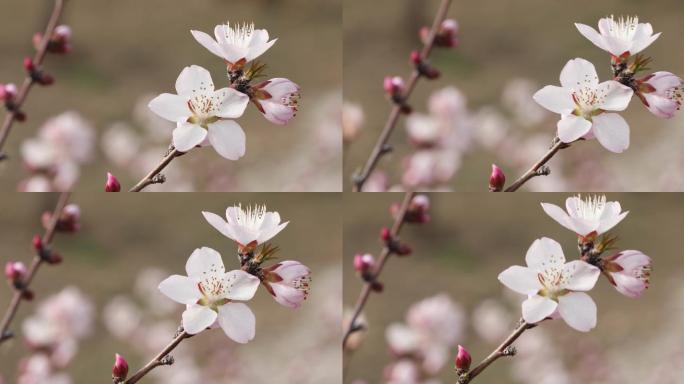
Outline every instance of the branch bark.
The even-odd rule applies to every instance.
[[[162,360],[181,343],[185,339],[191,337],[188,333],[183,330],[160,352],[149,362],[132,376],[123,382],[123,384],[132,384],[136,383],[151,371],[155,368],[162,365],[169,365]]]
[[[139,192],[151,184],[163,183],[164,178],[160,179],[161,173],[174,159],[183,153],[172,147],[169,151],[157,166],[152,170],[133,187],[128,192]]]
[[[550,171],[544,166],[562,149],[567,148],[571,145],[568,143],[564,143],[557,137],[555,137],[551,148],[527,171],[521,176],[510,186],[503,191],[506,192],[515,192],[526,183],[533,178],[537,176],[548,175]]]

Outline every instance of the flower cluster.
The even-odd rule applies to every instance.
[[[654,115],[664,118],[670,118],[681,108],[683,80],[671,73],[662,71],[640,77],[652,59],[639,54],[659,37],[661,33],[653,34],[651,23],[639,23],[638,17],[631,17],[616,19],[613,16],[599,20],[598,31],[584,24],[575,24],[580,33],[598,47],[610,53],[613,71],[611,80],[600,82],[594,65],[585,59],[578,58],[568,61],[560,75],[561,86],[547,86],[538,91],[534,96],[535,101],[545,108],[561,115],[557,128],[557,135],[562,142],[569,143],[582,139],[597,139],[601,145],[612,152],[619,153],[625,151],[629,146],[630,133],[628,124],[617,112],[625,110],[635,94]]]
[[[279,214],[275,212],[267,212],[265,206],[243,209],[240,205],[226,209],[226,219],[209,212],[202,213],[210,224],[225,236],[236,242],[241,269],[226,272],[221,255],[216,251],[207,247],[196,249],[189,258],[186,265],[187,276],[174,275],[161,282],[159,290],[174,301],[186,305],[182,318],[183,327],[186,333],[193,335],[211,327],[220,326],[227,336],[238,343],[247,343],[255,337],[255,316],[244,302],[252,299],[261,284],[274,298],[281,305],[292,308],[299,308],[309,294],[310,269],[297,261],[286,260],[267,266],[262,265],[267,261],[274,259],[277,251],[268,241],[285,228],[288,223],[281,223]]]
[[[466,321],[464,309],[445,294],[439,294],[413,304],[408,310],[405,323],[394,323],[389,325],[386,330],[386,339],[394,361],[385,368],[385,379],[387,383],[418,383],[429,382],[429,378],[435,378],[450,359],[452,350],[464,336],[465,325]]]
[[[70,110],[47,120],[41,127],[36,137],[25,140],[21,146],[21,153],[25,167],[31,175],[19,183],[18,190],[26,192],[40,192],[63,191],[70,191],[79,178],[81,166],[90,162],[93,158],[95,139],[95,131],[91,124],[78,113]]]
[[[595,328],[597,320],[597,306],[587,292],[593,289],[600,275],[605,275],[610,283],[621,293],[630,298],[637,298],[648,288],[650,281],[651,259],[642,253],[634,250],[619,251],[610,256],[604,254],[616,244],[616,238],[607,233],[626,216],[628,212],[622,212],[619,202],[606,201],[605,196],[594,196],[583,200],[580,196],[568,198],[566,202],[567,212],[554,204],[542,203],[543,210],[556,221],[577,235],[580,259],[567,262],[560,244],[549,238],[542,238],[535,241],[529,249],[525,258],[527,266],[512,266],[501,273],[498,278],[505,286],[528,297],[522,304],[523,319],[529,324],[535,324],[547,319],[563,318],[568,325],[577,330],[585,332]]]
[[[264,29],[255,29],[253,24],[234,25],[226,24],[215,26],[215,39],[201,31],[191,31],[194,38],[203,46],[227,62],[228,84],[225,88],[216,89],[209,71],[199,66],[194,65],[184,68],[176,82],[176,94],[161,94],[149,103],[149,108],[159,116],[176,124],[173,134],[172,142],[175,149],[183,153],[190,151],[193,147],[210,145],[223,157],[235,161],[244,155],[246,147],[246,139],[244,131],[235,120],[243,115],[250,100],[268,120],[275,124],[284,125],[296,115],[300,93],[298,85],[285,78],[275,78],[252,85],[253,80],[262,75],[265,66],[255,60],[269,49],[277,40],[269,40],[269,33]]]
[[[22,331],[26,343],[32,354],[22,361],[17,383],[23,384],[44,383],[71,383],[70,377],[64,370],[72,360],[78,351],[78,343],[91,334],[95,317],[94,306],[91,300],[75,287],[68,287],[58,293],[49,297],[38,306],[36,312],[23,322]]]

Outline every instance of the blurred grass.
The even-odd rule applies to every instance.
[[[129,120],[138,97],[150,93],[157,94],[172,91],[177,77],[183,67],[195,64],[209,69],[218,87],[225,73],[223,62],[196,42],[190,34],[190,28],[212,33],[214,25],[227,22],[254,22],[257,28],[266,28],[271,36],[280,39],[261,59],[267,66],[267,74],[273,77],[287,77],[301,85],[303,93],[300,118],[294,120],[285,128],[268,123],[255,108],[250,107],[240,121],[248,136],[246,156],[238,162],[220,160],[223,167],[240,170],[251,169],[258,163],[282,163],[289,158],[302,137],[313,135],[315,127],[307,117],[321,95],[340,90],[341,84],[341,0],[258,0],[250,1],[198,0],[190,2],[172,2],[161,0],[83,1],[71,0],[67,4],[62,21],[73,28],[74,52],[66,56],[48,56],[45,69],[56,75],[55,86],[33,90],[25,106],[29,119],[23,124],[16,125],[7,144],[7,151],[13,160],[0,165],[0,190],[13,191],[24,174],[18,149],[22,140],[32,136],[47,118],[72,109],[80,112],[94,124],[100,135],[109,123],[119,120]],[[51,1],[11,1],[4,4],[0,19],[2,34],[0,38],[0,83],[21,81],[23,75],[21,65],[23,57],[32,54],[31,37],[35,31],[42,31],[52,5]],[[128,184],[126,173],[106,164],[101,154],[94,163],[86,166],[76,190],[101,191],[105,171],[110,168]],[[283,189],[274,178],[264,177],[259,180],[260,190],[275,191]],[[217,162],[217,154],[199,150],[194,156]],[[313,162],[315,153],[309,154]]]
[[[213,247],[222,254],[227,269],[236,269],[239,265],[233,256],[235,251],[233,243],[207,224],[201,214],[204,209],[222,215],[226,207],[239,203],[248,204],[265,203],[270,210],[275,210],[290,224],[272,242],[281,248],[280,259],[296,259],[311,267],[313,274],[312,295],[325,296],[340,293],[317,290],[324,282],[316,283],[323,271],[339,265],[341,245],[341,209],[336,202],[340,196],[335,194],[144,194],[138,197],[126,194],[109,195],[106,204],[94,194],[75,193],[70,200],[81,205],[83,230],[75,234],[57,234],[54,248],[64,255],[65,262],[57,267],[42,267],[32,286],[37,295],[36,303],[23,303],[11,329],[20,335],[22,319],[29,315],[37,302],[67,286],[75,286],[95,301],[97,308],[96,332],[81,344],[79,352],[68,369],[77,383],[91,382],[95,376],[108,381],[114,352],[124,353],[133,367],[140,367],[151,356],[138,356],[131,349],[107,333],[101,322],[102,307],[114,296],[119,294],[130,295],[139,271],[147,267],[160,267],[171,273],[183,273],[186,260],[194,249],[203,246]],[[0,200],[0,246],[0,265],[9,260],[29,261],[31,256],[30,239],[34,233],[42,233],[39,218],[43,210],[51,210],[56,199],[55,194],[4,194]],[[310,319],[302,318],[302,311],[294,311],[276,304],[268,294],[261,290],[249,304],[257,318],[257,337],[252,343],[236,348],[237,352],[252,356],[259,350],[263,356],[271,347],[271,339]],[[13,383],[18,360],[28,352],[19,337],[0,347],[0,373]],[[4,286],[0,288],[0,307],[4,313],[11,291]],[[314,323],[310,327],[323,327],[324,323]],[[226,339],[226,345],[235,344]]]
[[[568,2],[537,0],[481,0],[474,2],[454,1],[448,16],[459,21],[461,46],[454,50],[436,50],[431,59],[443,76],[434,82],[420,81],[411,98],[411,104],[418,113],[426,111],[426,100],[430,93],[445,86],[454,86],[464,91],[471,111],[485,105],[498,105],[502,91],[508,80],[521,77],[533,80],[540,85],[556,84],[563,65],[572,58],[581,57],[593,62],[601,79],[607,79],[610,74],[608,55],[577,33],[574,23],[579,22],[595,27],[599,18],[609,15],[638,15],[641,21],[651,23],[655,31],[664,33],[645,53],[654,58],[653,70],[667,70],[682,75],[684,71],[684,51],[672,48],[677,46],[682,32],[680,19],[684,12],[684,2],[673,0],[617,0]],[[344,165],[345,188],[350,188],[350,175],[365,162],[385,122],[390,107],[383,94],[382,80],[385,75],[399,75],[406,78],[410,70],[408,63],[409,52],[421,45],[416,31],[423,25],[430,25],[440,0],[378,0],[371,3],[361,0],[344,0],[344,100],[361,104],[366,115],[363,134],[346,151]],[[648,146],[655,136],[663,133],[664,121],[653,117],[637,100],[624,115],[632,128],[631,151]],[[455,177],[450,186],[457,191],[481,191],[495,156],[483,151],[469,155],[463,168]],[[388,171],[394,184],[399,181],[398,171],[401,157],[409,152],[403,122],[400,122],[390,142],[397,149],[383,159],[378,168]],[[625,154],[622,167],[626,173],[639,170],[638,158],[628,162]],[[589,153],[604,154],[605,150],[597,142],[587,143]],[[622,159],[617,155],[609,155],[611,159]],[[549,127],[549,134],[553,133],[554,127]]]
[[[380,278],[385,288],[382,293],[372,295],[365,313],[368,319],[369,329],[364,343],[351,359],[346,384],[359,377],[375,384],[382,379],[382,367],[391,361],[385,338],[385,327],[392,322],[403,321],[406,311],[416,301],[444,292],[465,306],[469,317],[477,304],[488,298],[500,300],[510,293],[497,280],[497,275],[510,265],[524,265],[525,252],[536,238],[547,236],[560,242],[568,260],[576,258],[576,240],[574,235],[556,223],[542,211],[539,202],[549,202],[563,206],[567,194],[489,194],[459,193],[430,195],[432,221],[423,225],[405,225],[400,237],[414,249],[413,256],[390,259]],[[602,276],[592,294],[598,306],[598,327],[589,333],[580,334],[558,321],[543,325],[559,342],[572,340],[570,344],[561,346],[570,355],[577,346],[588,343],[597,343],[606,350],[617,352],[626,340],[648,340],[658,333],[658,325],[664,322],[668,313],[664,303],[672,302],[684,276],[679,242],[680,230],[684,224],[684,197],[677,194],[642,194],[609,194],[608,200],[618,200],[630,215],[611,232],[619,236],[618,249],[638,249],[652,257],[655,263],[651,287],[640,300],[632,300],[618,294]],[[380,246],[377,236],[380,227],[391,225],[391,219],[387,207],[393,202],[401,201],[401,193],[345,195],[344,240],[344,306],[352,306],[358,295],[361,284],[352,267],[354,253],[369,252],[377,256]],[[509,375],[510,362],[500,361],[477,380],[482,384],[513,383]],[[469,328],[468,337],[458,342],[467,344],[476,361],[496,347],[484,342]],[[450,366],[445,366],[441,378],[445,382],[455,382],[455,377]],[[587,369],[576,362],[566,361],[570,368],[581,371]],[[628,363],[639,359],[630,353],[622,359]],[[667,356],[650,356],[655,361],[665,360]],[[647,374],[649,366],[636,367]]]

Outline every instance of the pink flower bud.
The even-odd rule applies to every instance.
[[[489,190],[493,192],[498,192],[502,191],[506,180],[505,175],[499,167],[492,163],[492,171],[489,180]]]
[[[105,192],[120,192],[121,188],[121,186],[118,180],[115,176],[108,172],[107,174],[107,178],[105,186]]]
[[[34,72],[36,68],[32,58],[30,57],[25,57],[23,62],[23,66],[26,71],[29,72]]]
[[[41,252],[44,248],[42,239],[40,235],[36,234],[33,238],[32,241],[32,245],[35,250],[39,252]]]
[[[21,262],[16,262],[8,261],[5,266],[5,275],[7,279],[13,282],[17,282],[23,280],[27,272],[26,266]]]
[[[424,223],[429,222],[431,218],[428,212],[430,205],[429,199],[427,195],[415,195],[409,205],[405,217],[405,222],[412,223]],[[396,218],[401,206],[397,203],[390,206],[390,210],[392,217]]]
[[[115,354],[115,362],[112,369],[112,378],[119,382],[123,381],[127,378],[128,374],[129,368],[128,364],[124,357],[118,354]]]
[[[458,350],[457,355],[454,360],[456,369],[463,372],[468,372],[471,365],[472,359],[470,354],[467,349],[460,345],[458,345]]]
[[[420,65],[423,61],[422,57],[421,52],[417,50],[413,50],[410,55],[410,62],[415,65]]]
[[[383,242],[387,242],[392,239],[392,237],[390,229],[386,227],[383,227],[380,232],[380,238]]]
[[[401,77],[397,76],[388,76],[384,78],[384,89],[387,95],[391,97],[398,97],[402,95],[405,89],[405,85],[404,81]]]
[[[446,19],[441,23],[440,27],[435,36],[434,41],[434,45],[438,47],[453,48],[458,46],[459,44],[458,36],[459,28],[458,22],[452,19]],[[419,35],[423,43],[427,45],[430,35],[430,27],[422,27],[419,31]]]
[[[18,90],[15,84],[9,83],[7,84],[0,84],[0,100],[5,101],[9,101],[15,98],[17,94]]]
[[[72,34],[71,28],[69,26],[65,25],[60,25],[55,28],[54,35],[55,39],[57,40],[57,39],[65,41],[70,39]]]
[[[366,273],[372,271],[375,266],[375,261],[374,257],[370,254],[358,254],[354,256],[354,260],[353,262],[355,270],[360,273]]]

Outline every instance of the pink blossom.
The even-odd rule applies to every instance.
[[[286,260],[264,269],[264,278],[262,282],[268,291],[274,298],[281,305],[295,309],[300,307],[303,301],[307,299],[309,292],[311,279],[310,276],[311,272],[309,268],[299,262],[290,260]]]
[[[620,293],[631,298],[637,298],[641,296],[645,290],[649,288],[651,267],[652,262],[651,258],[639,251],[631,250],[627,250],[619,253],[603,261],[603,268],[610,281]]]
[[[639,92],[638,94],[651,113],[662,118],[672,118],[681,107],[683,95],[683,89],[684,83],[681,78],[669,72],[660,71],[652,74],[640,81]]]
[[[295,117],[298,111],[298,105],[300,97],[300,87],[295,83],[285,78],[274,78],[261,83],[254,87],[254,94],[251,100],[257,107],[267,120],[275,124],[284,125],[288,123],[291,119]]]

